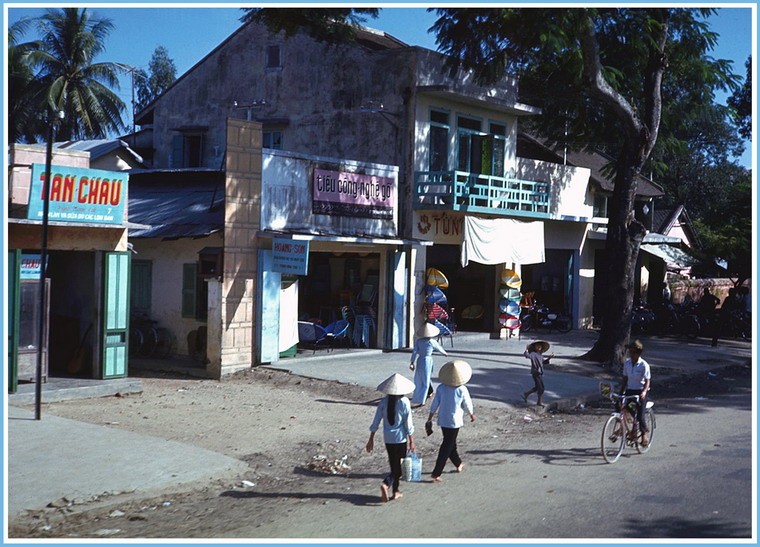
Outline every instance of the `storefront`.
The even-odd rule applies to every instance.
[[[268,362],[293,355],[295,345],[304,342],[304,329],[309,329],[319,340],[322,330],[342,320],[349,323],[347,344],[355,347],[393,349],[409,344],[409,309],[405,295],[412,284],[409,278],[411,251],[420,243],[398,239],[397,167],[328,158],[306,157],[278,151],[265,151],[262,186],[262,228],[257,235],[262,288],[260,306],[261,328],[258,333],[259,362]]]
[[[46,265],[41,262],[45,166],[45,148],[13,144],[11,148],[11,172],[9,192],[8,246],[9,364],[10,390],[15,391],[17,382],[36,382],[38,351],[42,353],[41,382],[55,376],[103,379],[125,377],[127,373],[128,316],[130,255],[127,249],[126,211],[128,175],[122,172],[89,169],[89,153],[56,150],[52,159]],[[44,299],[40,293],[43,265],[45,270]],[[43,330],[41,348],[39,333],[40,326]]]

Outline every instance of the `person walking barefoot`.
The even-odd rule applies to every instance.
[[[434,416],[438,410],[438,424],[441,428],[443,437],[434,469],[431,475],[433,482],[442,482],[441,475],[448,459],[454,464],[457,472],[462,472],[464,465],[458,453],[457,444],[458,433],[463,424],[463,416],[465,410],[470,416],[471,423],[475,421],[475,417],[471,398],[466,385],[472,374],[472,370],[469,364],[463,360],[455,359],[444,364],[439,373],[439,379],[441,383],[436,390],[431,406],[426,429],[430,427]]]
[[[405,395],[414,391],[415,386],[411,381],[396,372],[376,387],[378,390],[386,395],[377,406],[374,418],[370,426],[370,435],[366,447],[367,452],[372,452],[374,445],[374,437],[382,420],[383,424],[383,434],[391,472],[385,477],[381,486],[381,497],[383,502],[400,499],[402,495],[399,489],[400,480],[402,473],[401,460],[407,456],[407,440],[411,451],[415,451],[415,445],[413,437],[414,430],[410,403]],[[389,491],[393,492],[389,499]]]
[[[545,390],[543,380],[544,365],[548,364],[553,355],[546,357],[542,355],[551,347],[548,342],[542,340],[538,340],[528,344],[523,355],[531,361],[531,373],[534,383],[534,387],[523,393],[522,398],[527,404],[529,395],[537,392],[537,401],[536,406],[543,408],[542,397]]]
[[[448,355],[445,350],[435,339],[440,333],[440,329],[434,325],[426,322],[423,326],[418,329],[411,356],[409,368],[415,372],[414,377],[415,388],[411,403],[413,408],[422,407],[433,392],[431,381],[433,370],[433,352],[437,351],[443,355]]]

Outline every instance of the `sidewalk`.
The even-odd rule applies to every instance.
[[[107,426],[82,423],[45,414],[40,421],[34,420],[32,410],[11,405],[30,404],[9,396],[6,418],[8,469],[8,514],[11,519],[23,509],[38,509],[58,500],[64,505],[78,500],[87,501],[123,493],[145,496],[189,487],[193,482],[232,476],[248,469],[246,463],[198,447],[125,431]],[[468,385],[476,406],[481,405],[525,408],[520,393],[532,385],[528,360],[522,354],[531,339],[492,340],[487,333],[456,333],[453,348],[447,338],[444,346],[450,357],[434,354],[436,386],[439,367],[452,358],[465,358],[473,367],[473,376]],[[310,353],[266,366],[302,376],[372,387],[396,371],[411,378],[413,374],[409,369],[410,350],[388,351],[350,349]],[[598,398],[599,379],[618,378],[598,365],[578,358],[591,347],[597,335],[593,332],[575,331],[564,335],[541,333],[541,337],[551,343],[555,358],[545,374],[547,410],[553,407],[572,408],[582,402]],[[645,347],[644,356],[652,366],[654,399],[658,382],[668,377],[704,372],[729,365],[748,363],[752,356],[752,346],[747,342],[721,341],[720,348],[711,348],[708,340],[665,339],[641,337]]]

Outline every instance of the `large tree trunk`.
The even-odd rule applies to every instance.
[[[627,155],[623,154],[619,161],[614,190],[609,209],[609,219],[606,244],[608,293],[604,301],[602,324],[599,338],[594,346],[584,357],[617,368],[622,366],[625,353],[625,345],[629,341],[634,286],[636,273],[636,265],[641,242],[646,232],[645,228],[634,216],[634,200],[640,166],[625,165],[632,163]]]

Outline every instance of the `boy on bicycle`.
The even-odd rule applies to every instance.
[[[636,418],[642,433],[642,446],[646,447],[649,443],[648,436],[648,429],[646,423],[646,397],[650,387],[651,374],[649,364],[640,357],[643,351],[643,344],[638,339],[625,347],[628,351],[629,357],[624,363],[623,374],[623,380],[621,388],[624,395],[639,395],[639,401]]]

